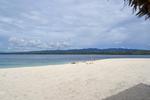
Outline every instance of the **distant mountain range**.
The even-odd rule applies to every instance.
[[[0,53],[1,54],[92,54],[107,55],[150,55],[150,50],[146,50],[132,49],[116,48],[102,49],[92,48],[89,48],[85,49],[78,49],[62,50],[49,50],[35,51],[19,52],[14,52]]]

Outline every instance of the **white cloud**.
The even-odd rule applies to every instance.
[[[9,17],[0,16],[0,21],[6,23],[12,24],[13,23],[13,19]]]
[[[38,38],[33,38],[35,39],[31,38],[22,38],[14,37],[10,37],[8,41],[10,45],[9,49],[13,49],[12,50],[16,49],[17,51],[22,50],[35,50],[39,49],[39,50],[54,49],[65,49],[70,47],[70,44],[68,42],[64,41],[50,42],[42,41]]]
[[[49,0],[39,1],[29,0],[14,0],[13,2],[8,0],[0,0],[0,4],[5,5],[7,9],[1,8],[0,6],[0,21],[3,23],[0,23],[0,36],[4,35],[12,38],[4,38],[9,40],[8,47],[11,46],[11,48],[32,49],[43,49],[66,48],[82,48],[95,47],[99,48],[112,47],[116,46],[121,47],[126,46],[130,47],[136,46],[133,48],[150,48],[150,47],[145,44],[150,44],[150,35],[149,22],[144,21],[143,18],[139,19],[132,15],[132,10],[128,7],[124,7],[123,1],[117,0],[58,0]],[[1,44],[7,44],[2,42],[1,42]]]

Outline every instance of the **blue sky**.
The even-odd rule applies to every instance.
[[[150,49],[150,27],[149,29],[150,24],[148,20],[146,21],[142,18],[137,18],[132,12],[131,8],[124,5],[124,0],[0,0],[0,51],[11,51],[34,50],[57,49],[62,49],[85,48],[127,48],[146,49]]]

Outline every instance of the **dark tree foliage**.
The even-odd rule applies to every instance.
[[[1,54],[61,54],[68,55],[66,54],[76,55],[80,54],[87,55],[91,54],[100,55],[150,55],[150,50],[142,50],[130,49],[114,48],[106,49],[102,49],[90,48],[88,49],[80,49],[64,50],[53,50],[37,51],[21,52],[14,52],[4,53],[0,53]]]
[[[127,2],[129,6],[133,7],[134,12],[138,11],[137,12],[136,15],[140,17],[145,16],[145,19],[150,19],[150,0],[125,0],[123,1]]]

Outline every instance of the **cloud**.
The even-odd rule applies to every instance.
[[[0,21],[6,23],[10,23],[10,25],[13,21],[13,19],[12,18],[0,16]]]
[[[24,51],[29,50],[38,50],[36,49],[40,50],[53,49],[64,49],[70,47],[70,44],[68,42],[64,41],[50,42],[42,41],[37,38],[24,38],[10,37],[8,41],[10,45],[9,49],[15,50],[16,49],[17,51],[24,50]]]
[[[89,48],[91,47],[98,48],[125,47],[130,48],[143,48],[150,49],[150,46],[146,45],[150,43],[150,28],[149,30],[150,23],[142,18],[137,18],[132,14],[132,10],[128,7],[124,7],[124,2],[119,0],[76,0],[49,0],[39,1],[29,0],[13,0],[13,2],[8,0],[1,0],[0,3],[1,5],[5,5],[0,7],[0,38],[6,37],[4,41],[0,40],[1,43],[0,48],[4,48],[4,45],[11,50],[19,50],[17,49],[26,50],[31,50],[52,49],[56,49],[61,48],[59,49],[80,48]]]

